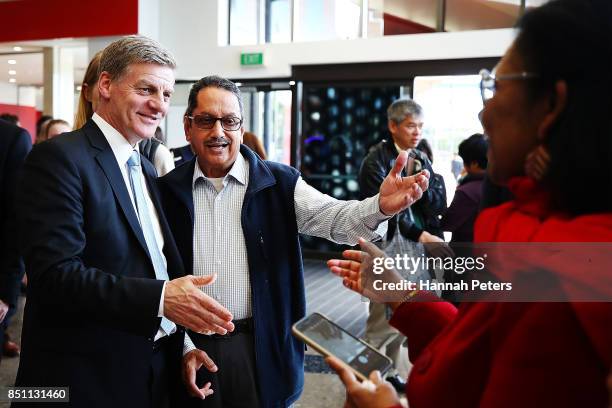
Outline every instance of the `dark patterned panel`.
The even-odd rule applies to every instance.
[[[342,200],[359,199],[359,190],[357,176],[362,161],[370,147],[384,138],[387,133],[386,109],[400,94],[400,87],[378,87],[338,86],[334,87],[312,86],[305,84],[304,89],[301,149],[301,170],[304,180],[320,191]],[[302,242],[305,249],[324,251],[339,251],[345,247],[318,238],[302,236]]]

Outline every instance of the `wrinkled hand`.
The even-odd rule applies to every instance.
[[[375,245],[360,238],[359,243],[361,247],[365,252],[354,250],[347,250],[342,253],[346,260],[334,259],[328,260],[327,264],[332,273],[343,278],[343,284],[348,288],[364,296],[377,303],[383,303],[403,300],[410,291],[386,290],[377,289],[374,282],[379,280],[386,283],[398,283],[404,281],[403,277],[393,268],[385,268],[383,264],[374,260],[387,258],[387,255]],[[382,272],[380,273],[375,273],[375,267]],[[375,284],[379,287],[380,282]]]
[[[383,380],[378,369],[372,372],[369,377],[370,381],[361,383],[356,378],[352,371],[345,364],[335,357],[327,357],[326,361],[336,372],[345,386],[347,397],[345,407],[353,408],[387,408],[401,403],[396,391],[391,384]]]
[[[210,388],[211,384],[210,382],[206,383],[203,388],[198,388],[196,381],[196,373],[203,365],[211,372],[216,372],[218,368],[209,356],[203,350],[195,349],[188,353],[183,357],[182,372],[182,377],[189,394],[194,397],[204,399],[215,392]]]
[[[198,277],[190,275],[172,280],[167,282],[164,295],[164,316],[175,323],[181,325],[198,333],[212,334],[212,332],[222,335],[234,330],[234,326],[231,321],[233,317],[231,313],[215,300],[202,292],[197,286],[208,286],[216,280],[216,274]]]
[[[398,156],[393,167],[382,183],[379,192],[379,203],[380,209],[385,215],[389,216],[394,215],[405,209],[421,198],[424,191],[427,190],[430,176],[428,171],[424,170],[414,176],[404,177],[401,176],[402,171],[405,166],[408,159],[408,152],[402,151]]]
[[[0,323],[3,321],[7,314],[9,310],[9,306],[1,300],[0,301]]]
[[[424,244],[425,251],[428,257],[441,258],[454,257],[455,254],[451,247],[441,238],[426,231],[423,231],[419,237],[419,242]]]

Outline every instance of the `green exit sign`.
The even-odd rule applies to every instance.
[[[263,53],[241,53],[241,65],[263,65]]]

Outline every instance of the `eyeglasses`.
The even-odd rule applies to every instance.
[[[496,89],[496,80],[522,80],[536,78],[540,75],[528,72],[523,72],[512,74],[496,75],[493,71],[493,73],[486,69],[482,69],[479,73],[481,77],[480,87],[482,99],[484,103],[490,99],[495,95]]]
[[[212,129],[215,125],[217,121],[220,121],[223,129],[227,131],[235,131],[241,128],[243,120],[237,117],[233,116],[219,117],[215,117],[207,115],[198,115],[194,116],[185,116],[192,121],[199,129],[206,130]]]

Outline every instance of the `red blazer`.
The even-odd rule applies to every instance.
[[[469,407],[496,408],[541,407],[607,407],[608,395],[606,379],[610,371],[612,356],[612,303],[464,303],[457,309],[446,302],[413,302],[400,305],[389,322],[407,336],[410,359],[414,364],[406,389],[410,408]],[[479,216],[475,228],[475,242],[603,242],[612,241],[612,214],[591,215],[571,218],[548,211],[548,198],[529,179],[512,179],[510,186],[517,200],[485,211]]]

